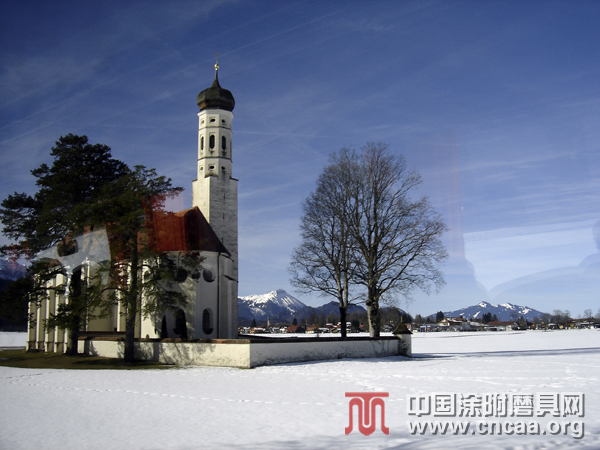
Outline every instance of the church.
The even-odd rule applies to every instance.
[[[215,66],[215,78],[212,85],[197,95],[198,116],[197,178],[192,185],[192,208],[167,216],[157,217],[147,226],[146,233],[151,236],[156,250],[174,255],[181,251],[200,251],[202,258],[202,270],[189,274],[184,270],[176,288],[186,295],[188,303],[175,313],[170,311],[151,317],[137,317],[135,338],[179,338],[176,322],[184,318],[188,339],[237,339],[238,247],[238,218],[237,181],[232,174],[232,125],[235,102],[233,95],[218,83],[218,62]],[[59,275],[52,281],[56,286],[68,284],[72,273],[80,269],[85,276],[93,276],[93,263],[110,257],[110,244],[105,231],[100,230],[73,237],[73,251],[65,252],[58,248],[49,249],[44,256],[57,261],[65,268],[64,275]],[[57,311],[57,307],[68,300],[64,295],[53,293],[39,305],[31,304],[28,348],[61,353],[66,350],[66,330],[45,327],[45,320]],[[125,321],[121,304],[114,306],[110,315],[85,321],[82,332],[86,335],[94,334],[118,336],[125,333]]]
[[[203,259],[200,268],[187,270],[179,266],[173,290],[185,295],[188,302],[177,311],[158,311],[149,317],[138,314],[135,327],[136,359],[156,361],[166,364],[248,368],[281,363],[329,359],[378,357],[402,355],[412,356],[411,331],[397,329],[394,337],[340,339],[333,337],[326,339],[258,339],[239,338],[237,329],[238,259],[238,200],[237,181],[233,176],[232,124],[235,101],[231,92],[220,87],[216,63],[214,83],[197,96],[198,118],[197,178],[192,182],[192,208],[174,213],[166,213],[151,200],[145,207],[145,232],[141,235],[150,248],[173,259],[188,251],[199,252]],[[71,236],[61,244],[44,252],[42,257],[55,264],[60,264],[62,273],[50,281],[56,286],[70,286],[72,278],[84,280],[96,276],[100,262],[110,260],[113,252],[109,236],[102,227]],[[115,358],[123,358],[125,327],[125,305],[117,302],[107,316],[86,319],[80,332],[79,351],[86,354]],[[46,320],[54,314],[62,304],[68,303],[67,290],[52,291],[39,305],[31,302],[28,348],[52,352],[65,352],[67,345],[67,331],[45,326]],[[180,342],[169,338],[184,338]]]

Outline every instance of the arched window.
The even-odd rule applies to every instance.
[[[204,150],[204,136],[202,136],[200,142],[201,151],[202,150]]]
[[[226,138],[225,136],[222,136],[221,142],[222,148],[222,150],[226,151],[225,150],[227,149]]]
[[[209,140],[209,147],[211,150],[214,149],[215,145],[215,137],[214,135],[210,135]]]
[[[212,312],[209,307],[203,310],[202,317],[202,329],[204,333],[204,334],[209,335],[213,332],[213,323],[212,325],[213,320],[212,316],[213,316]]]
[[[168,331],[167,324],[167,320],[165,315],[163,315],[161,326],[160,337],[161,339],[168,338]]]
[[[178,334],[181,339],[188,339],[187,328],[187,323],[184,311],[179,308],[175,315],[175,328],[172,330],[177,334]]]

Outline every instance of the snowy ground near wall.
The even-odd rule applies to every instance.
[[[289,364],[246,370],[222,368],[175,368],[167,370],[121,371],[82,371],[32,370],[0,367],[0,448],[5,449],[210,449],[333,449],[438,449],[446,446],[461,449],[541,449],[600,448],[600,330],[569,330],[550,332],[447,333],[422,333],[413,335],[414,358],[393,357]],[[585,395],[585,417],[528,417],[529,421],[538,421],[544,431],[549,421],[579,421],[585,424],[585,436],[580,440],[568,435],[471,434],[457,435],[410,434],[408,423],[435,419],[408,415],[407,395],[431,396],[436,393],[477,394],[500,394],[581,393]],[[345,392],[388,392],[390,397],[385,399],[385,422],[390,434],[383,434],[379,425],[373,434],[364,437],[356,428],[347,436],[344,430],[349,421],[349,401]],[[457,422],[466,418],[441,418]]]

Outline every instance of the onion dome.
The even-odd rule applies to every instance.
[[[218,64],[215,64],[215,79],[211,87],[204,90],[197,95],[197,103],[201,111],[207,109],[220,109],[229,111],[233,111],[235,105],[235,101],[230,91],[222,88],[221,87],[218,81]]]

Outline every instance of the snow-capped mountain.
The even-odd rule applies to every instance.
[[[339,316],[339,310],[337,302],[333,301],[318,307],[314,307],[308,306],[299,300],[289,294],[285,290],[279,289],[262,295],[254,295],[238,298],[238,321],[240,325],[249,325],[253,318],[258,322],[264,322],[269,318],[271,323],[284,322],[291,323],[295,317],[299,322],[303,319],[307,319],[315,314],[319,316],[327,316],[332,313]],[[361,306],[355,305],[349,305],[347,313],[356,312],[362,313],[367,311]]]
[[[11,280],[16,280],[26,275],[27,269],[22,265],[16,262],[5,259],[0,259],[0,279]]]
[[[332,314],[339,316],[339,307],[337,302],[333,301],[317,307],[308,306],[299,300],[289,294],[285,290],[279,289],[262,295],[254,295],[242,297],[238,297],[238,322],[240,326],[248,326],[254,318],[258,323],[265,323],[268,317],[272,324],[283,322],[291,323],[295,317],[299,323],[303,319],[307,320],[313,316],[322,316],[326,317]],[[347,314],[354,313],[366,313],[366,309],[362,306],[352,304],[348,306]]]
[[[445,317],[462,317],[470,319],[479,319],[486,313],[490,313],[497,316],[499,321],[507,321],[522,316],[527,320],[531,320],[537,317],[541,317],[544,313],[529,307],[516,305],[509,303],[507,303],[496,305],[483,301],[475,305],[453,311],[444,311],[443,313]]]
[[[289,294],[285,290],[279,289],[260,295],[253,295],[238,298],[238,317],[240,321],[256,319],[257,320],[265,320],[269,318],[274,322],[279,321],[291,321],[297,312],[308,307],[308,306]]]

